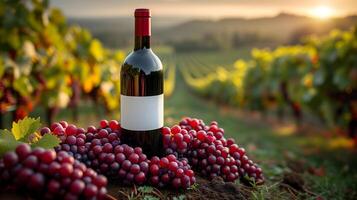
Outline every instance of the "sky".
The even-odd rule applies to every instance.
[[[343,16],[357,13],[357,0],[51,0],[51,5],[62,9],[67,17],[104,17],[127,16],[132,16],[133,10],[139,7],[145,7],[150,8],[154,16],[166,16],[192,18],[213,18],[236,17],[254,18],[258,17],[273,16],[281,12],[286,12],[296,14],[312,16],[318,17],[324,15],[320,18],[335,16]]]

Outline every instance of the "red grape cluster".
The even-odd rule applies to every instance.
[[[87,155],[83,157],[85,157],[85,163],[90,167],[101,173],[111,177],[116,174],[119,167],[119,165],[115,160],[114,148],[120,145],[120,127],[118,122],[114,120],[110,121],[111,126],[112,128],[109,127],[109,122],[105,120],[101,120],[99,129],[93,126],[88,126],[86,135],[87,137],[86,143],[87,151]]]
[[[142,149],[138,147],[133,148],[125,144],[117,146],[114,150],[115,156],[115,162],[116,162],[121,166],[119,170],[117,172],[118,177],[122,179],[124,184],[130,184],[135,183],[140,185],[146,182],[149,168],[149,161],[146,156],[147,155],[143,154]]]
[[[168,155],[168,156],[160,158],[156,156],[151,158],[150,167],[150,183],[155,186],[163,187],[167,185],[171,185],[175,188],[182,188],[186,189],[196,182],[193,170],[190,169],[190,165],[188,163],[186,159],[180,160],[182,161],[177,160],[176,156],[172,154]]]
[[[104,176],[96,174],[98,172],[126,184],[139,184],[150,183],[157,187],[171,186],[175,188],[189,188],[196,180],[191,165],[203,175],[212,178],[216,176],[222,177],[227,181],[233,181],[239,178],[246,177],[254,179],[257,184],[265,182],[261,168],[246,156],[244,148],[239,147],[232,138],[226,139],[224,135],[224,130],[218,126],[218,122],[212,122],[207,127],[201,119],[186,118],[171,128],[163,127],[163,142],[166,156],[161,158],[155,156],[148,160],[140,147],[134,148],[120,142],[121,127],[118,121],[112,121],[102,120],[99,127],[90,126],[86,130],[75,126],[64,121],[52,124],[50,128],[45,127],[40,130],[41,135],[53,133],[60,138],[61,144],[53,150],[45,150],[41,148],[32,149],[26,144],[19,145],[16,149],[5,154],[0,160],[0,185],[10,186],[18,190],[27,191],[31,196],[48,199],[58,198],[63,199],[100,199],[105,197],[107,180]]]
[[[156,168],[156,159],[161,160],[155,156],[150,161],[139,146],[134,148],[124,144],[120,144],[120,125],[117,121],[113,120],[109,122],[106,120],[101,120],[99,128],[91,126],[84,130],[73,125],[69,125],[64,121],[52,124],[50,128],[45,127],[41,129],[41,134],[46,134],[52,132],[60,137],[61,143],[59,147],[56,147],[56,151],[66,151],[77,159],[81,161],[96,171],[109,177],[116,179],[125,184],[144,184],[149,180],[154,185],[162,187],[169,185],[178,188],[187,188],[195,182],[194,174],[186,160],[178,161],[174,155],[170,155],[161,159],[162,163],[157,166],[160,173],[153,171],[149,172],[149,167]],[[164,165],[167,160],[169,165]]]
[[[120,144],[120,134],[121,127],[117,120],[106,121],[108,120],[101,120],[99,129],[93,126],[88,127],[86,132],[83,128],[78,128],[73,125],[69,125],[64,121],[52,124],[50,131],[59,136],[62,142],[60,146],[56,148],[56,151],[64,150],[75,156],[75,158],[83,162],[89,167],[100,173],[112,178],[119,178],[120,181],[126,184],[141,184],[145,183],[149,166],[149,162],[146,155],[142,151],[140,147],[133,148],[125,144]],[[48,133],[48,128],[44,128]]]
[[[264,179],[261,168],[250,160],[248,158],[245,154],[245,149],[238,146],[232,138],[226,139],[224,136],[224,129],[218,127],[218,122],[213,122],[207,127],[202,120],[190,118],[185,118],[180,122],[179,126],[173,126],[171,129],[166,127],[163,129],[164,139],[164,144],[166,149],[166,153],[173,153],[188,158],[190,163],[194,168],[199,169],[202,175],[212,178],[216,176],[221,176],[227,181],[233,181],[241,177],[247,176],[253,178],[258,183],[262,183]]]
[[[61,142],[61,145],[55,148],[57,149],[54,149],[58,152],[62,150],[65,151],[76,159],[83,162],[87,159],[86,158],[87,149],[85,145],[87,136],[86,131],[82,128],[78,128],[74,125],[68,123],[64,121],[59,122],[61,123],[56,123],[52,124],[50,128],[46,127],[42,128],[40,131],[41,135],[52,133],[56,135],[60,138]]]
[[[171,128],[163,127],[163,141],[166,157],[159,158],[155,156],[149,160],[140,147],[134,148],[120,142],[121,131],[121,127],[118,121],[112,120],[109,122],[105,120],[100,121],[100,126],[97,128],[93,126],[88,127],[87,130],[63,122],[51,124],[51,128],[46,128],[41,129],[41,134],[47,134],[51,132],[59,136],[62,142],[60,146],[56,148],[56,152],[65,151],[94,170],[111,178],[116,179],[125,184],[143,184],[148,182],[155,186],[163,187],[166,186],[172,186],[176,188],[187,188],[195,182],[194,172],[190,168],[190,164],[203,175],[211,178],[218,176],[223,177],[224,180],[232,182],[239,178],[246,177],[253,178],[258,184],[264,181],[262,170],[245,155],[245,150],[237,145],[233,139],[224,137],[224,130],[218,127],[217,122],[213,122],[207,127],[202,120],[186,118],[179,123]]]
[[[44,199],[104,199],[107,192],[106,189],[107,181],[106,177],[99,175],[93,170],[87,167],[82,163],[75,159],[64,151],[56,152],[52,150],[45,150],[42,148],[38,148],[31,149],[29,145],[25,144],[20,144],[15,151],[8,151],[0,160],[0,185],[9,186],[19,191],[25,191],[33,197]]]
[[[194,130],[187,131],[186,129],[181,129],[181,127],[177,125],[176,125],[171,128],[171,129],[167,127],[163,127],[162,131],[163,135],[163,144],[165,151],[165,155],[173,154],[176,156],[181,158],[186,156],[185,155],[189,149],[189,145],[191,144],[192,140],[194,137]]]

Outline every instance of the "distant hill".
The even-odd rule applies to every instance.
[[[178,25],[171,29],[175,34],[171,36],[176,39],[180,39],[187,38],[188,32],[189,31],[191,37],[200,37],[205,34],[210,33],[222,33],[226,34],[233,33],[240,33],[249,34],[253,33],[257,34],[268,35],[275,37],[281,38],[282,34],[284,37],[298,28],[312,21],[310,18],[304,16],[300,16],[282,13],[274,17],[258,18],[249,19],[241,18],[230,18],[222,19],[217,21],[209,20],[195,20],[186,22],[182,24]]]
[[[304,16],[295,15],[286,13],[282,13],[273,17],[255,18],[251,19],[239,18],[227,18],[219,20],[191,20],[175,18],[153,18],[153,24],[154,42],[181,46],[189,48],[191,43],[195,46],[208,42],[209,47],[215,48],[215,45],[219,44],[220,48],[228,48],[242,45],[247,46],[273,46],[277,45],[297,42],[302,37],[308,34],[323,34],[335,28],[346,29],[357,24],[357,16],[350,16],[332,19],[324,21]],[[70,23],[75,23],[90,29],[94,35],[102,40],[106,45],[114,47],[131,45],[133,28],[133,18],[108,18],[106,19],[70,19]],[[201,47],[205,49],[207,45]]]
[[[186,22],[161,32],[160,37],[167,39],[175,39],[177,40],[191,38],[199,38],[206,34],[212,33],[219,34],[230,34],[237,33],[244,34],[254,34],[274,40],[281,43],[285,43],[289,41],[294,33],[305,29],[307,33],[316,33],[320,34],[325,33],[334,28],[345,29],[357,24],[357,16],[351,16],[323,21],[321,20],[308,17],[284,13],[282,13],[274,17],[258,18],[253,19],[235,18],[222,19],[217,21],[207,20],[195,20]]]
[[[102,40],[107,46],[116,47],[125,46],[132,42],[132,36],[134,29],[134,21],[133,17],[115,17],[111,18],[69,18],[69,24],[75,24],[84,27],[88,28],[94,36]],[[188,20],[185,18],[160,17],[156,18],[154,17],[152,20],[152,29],[157,31],[177,25]]]

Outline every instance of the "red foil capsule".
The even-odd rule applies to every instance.
[[[143,8],[139,9],[136,9],[135,12],[135,35],[138,36],[150,36],[151,34],[151,17],[150,10],[148,9]]]

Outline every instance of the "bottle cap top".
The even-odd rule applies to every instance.
[[[151,17],[151,14],[149,9],[143,8],[138,8],[140,9],[136,9],[135,12],[135,17]]]

